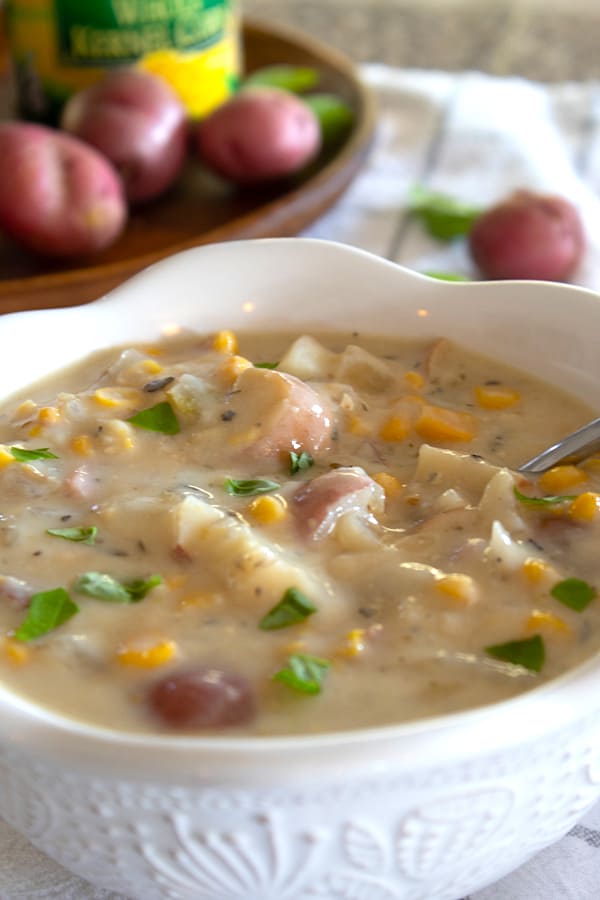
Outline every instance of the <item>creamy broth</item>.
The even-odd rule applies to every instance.
[[[597,546],[600,536],[600,461],[556,469],[534,483],[513,472],[519,464],[594,416],[588,408],[547,384],[446,341],[401,342],[358,335],[241,335],[185,336],[150,347],[117,348],[89,359],[5,404],[0,422],[0,678],[10,688],[71,717],[122,730],[254,734],[310,733],[398,722],[494,702],[531,688],[590,657],[600,646]]]

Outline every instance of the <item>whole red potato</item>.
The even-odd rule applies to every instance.
[[[469,234],[469,246],[472,257],[486,277],[492,279],[527,279],[563,281],[571,275],[579,262],[585,247],[584,229],[578,211],[570,202],[559,196],[539,194],[525,190],[518,190],[483,214],[477,219]]]
[[[195,135],[196,147],[201,160],[209,167],[228,179],[241,184],[254,183],[283,177],[300,169],[318,153],[321,143],[321,132],[319,123],[313,111],[295,95],[277,88],[257,86],[245,88],[199,123]]]
[[[60,126],[95,147],[109,158],[122,175],[128,200],[132,203],[147,201],[161,194],[176,180],[183,166],[187,151],[188,127],[185,110],[182,103],[170,87],[160,77],[132,68],[113,70],[101,81],[73,95],[64,106]]]
[[[120,177],[108,160],[91,147],[75,138],[44,126],[17,122],[0,123],[0,228],[22,245],[39,254],[58,257],[73,257],[98,251],[112,243],[122,231],[127,218],[127,206]]]

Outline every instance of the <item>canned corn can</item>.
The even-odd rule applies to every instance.
[[[179,95],[192,118],[201,118],[228,98],[237,88],[241,71],[240,18],[236,0],[8,0],[6,8],[8,35],[16,88],[18,114],[24,118],[55,124],[63,105],[71,94],[100,80],[108,70],[118,66],[135,66],[163,77]]]

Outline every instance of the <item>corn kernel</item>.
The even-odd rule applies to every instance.
[[[37,414],[37,419],[40,424],[54,424],[60,419],[60,411],[56,407],[50,406],[46,407],[41,407]]]
[[[337,651],[338,655],[352,658],[358,656],[366,649],[365,630],[360,628],[356,628],[351,630],[346,634],[344,642]]]
[[[182,587],[185,583],[186,579],[186,576],[182,574],[174,574],[164,578],[164,582],[165,586],[171,590],[175,590]]]
[[[584,492],[574,499],[569,506],[568,513],[572,520],[582,522],[590,522],[595,520],[600,513],[600,494],[592,492]]]
[[[379,435],[383,440],[393,442],[399,442],[405,440],[410,432],[411,424],[405,416],[397,415],[393,415],[385,421],[380,430]]]
[[[100,405],[108,407],[115,407],[123,405],[123,395],[118,391],[112,391],[109,389],[96,389],[92,395],[94,400]]]
[[[552,571],[550,566],[542,560],[534,557],[529,557],[523,562],[522,569],[523,573],[528,581],[533,584],[539,584],[546,580],[550,572]]]
[[[204,608],[211,607],[213,604],[215,599],[213,594],[207,591],[208,592],[198,592],[181,598],[178,605],[182,608]]]
[[[139,369],[143,372],[147,374],[158,374],[164,370],[164,367],[154,359],[144,359],[139,364]]]
[[[283,497],[268,495],[261,495],[252,500],[249,506],[248,511],[256,521],[262,524],[269,524],[280,521],[285,518],[286,512],[287,504]]]
[[[371,430],[368,424],[359,416],[353,414],[348,416],[348,431],[355,436],[366,436],[370,434]]]
[[[595,472],[600,471],[600,456],[596,455],[589,458],[581,463],[581,468]]]
[[[19,666],[25,664],[30,659],[30,650],[20,642],[7,637],[3,643],[3,650],[6,657],[12,663]]]
[[[282,653],[286,656],[301,653],[306,650],[307,644],[305,640],[301,640],[297,639],[285,645],[282,649]]]
[[[15,462],[14,458],[8,449],[5,445],[0,445],[0,469],[6,467],[6,466]]]
[[[470,576],[459,573],[451,573],[441,577],[436,580],[435,585],[438,591],[463,605],[468,605],[476,601],[478,594],[477,587],[474,581]]]
[[[104,452],[108,454],[115,454],[125,451],[130,451],[134,449],[135,445],[135,435],[134,428],[130,424],[119,419],[110,419],[104,423],[100,439]]]
[[[73,452],[83,456],[87,456],[91,455],[93,451],[92,442],[90,436],[86,434],[82,434],[73,437],[71,440],[70,445]]]
[[[236,354],[238,350],[238,343],[235,334],[229,330],[223,330],[216,333],[213,342],[213,348],[219,352],[231,354]]]
[[[539,479],[539,484],[543,491],[549,494],[557,494],[566,489],[573,487],[586,481],[587,477],[586,473],[581,469],[573,465],[559,465],[542,474]]]
[[[535,609],[532,612],[527,620],[526,626],[528,630],[536,631],[540,628],[544,628],[550,631],[560,633],[571,633],[572,629],[563,619],[549,612]]]
[[[425,384],[425,379],[423,375],[418,371],[410,370],[405,373],[404,377],[407,382],[413,389],[418,390],[422,389]]]
[[[468,413],[430,405],[425,405],[415,426],[418,434],[426,440],[436,442],[455,441],[459,442],[472,440],[476,432],[476,423],[474,417]]]
[[[242,372],[253,365],[248,359],[237,355],[233,355],[221,364],[218,369],[218,375],[230,384],[234,383]]]
[[[17,421],[32,418],[37,409],[37,404],[30,399],[29,399],[22,402],[16,409],[13,414],[12,421]]]
[[[42,432],[42,426],[39,424],[34,424],[28,431],[28,436],[31,437],[38,437]]]
[[[160,356],[164,354],[164,348],[159,345],[146,345],[143,349],[145,353],[154,356]]]
[[[379,472],[371,476],[373,480],[383,488],[387,499],[390,499],[396,496],[405,486],[400,480],[386,472]]]
[[[476,401],[481,408],[492,409],[505,409],[513,406],[520,401],[520,393],[514,390],[500,386],[484,385],[476,386],[474,390]]]
[[[154,668],[163,665],[172,659],[176,651],[176,644],[172,641],[166,640],[144,649],[139,649],[131,647],[125,647],[120,649],[118,653],[118,660],[121,664],[141,668]]]

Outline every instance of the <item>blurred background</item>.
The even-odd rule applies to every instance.
[[[242,0],[245,15],[299,27],[343,51],[357,62],[376,61],[406,68],[438,68],[451,71],[476,69],[498,75],[513,74],[545,81],[576,80],[600,77],[600,55],[598,48],[600,33],[600,0],[301,0]]]

